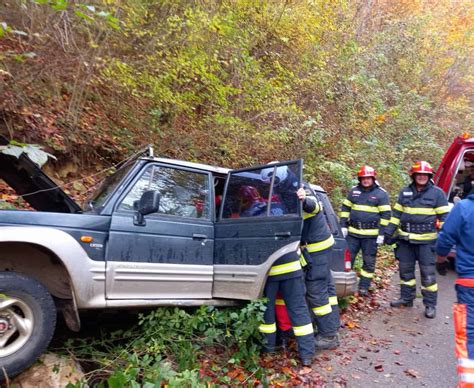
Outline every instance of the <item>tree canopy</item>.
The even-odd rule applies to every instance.
[[[86,169],[94,164],[106,165],[122,158],[143,144],[154,143],[159,155],[234,167],[302,157],[305,161],[305,175],[311,182],[324,184],[338,200],[350,184],[356,168],[362,164],[374,165],[386,188],[396,190],[405,179],[408,166],[416,159],[426,159],[436,166],[453,137],[472,128],[473,118],[472,99],[473,3],[442,0],[391,1],[305,0],[270,1],[234,0],[207,1],[165,0],[92,0],[86,4],[71,0],[6,0],[0,6],[0,131],[19,141],[45,144],[61,160],[72,160]]]

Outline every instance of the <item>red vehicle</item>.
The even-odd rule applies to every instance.
[[[469,194],[469,190],[474,193],[472,181],[474,181],[474,138],[466,133],[456,138],[446,152],[438,168],[434,177],[435,182],[446,194],[451,205],[458,200],[464,198]]]
[[[446,152],[438,168],[434,177],[435,182],[447,195],[450,207],[454,206],[455,202],[466,197],[470,193],[474,193],[474,158],[474,138],[466,133],[455,139]],[[449,255],[450,261],[454,267],[455,250],[454,248]]]

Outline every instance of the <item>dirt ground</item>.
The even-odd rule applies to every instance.
[[[447,276],[438,276],[439,292],[437,314],[435,319],[425,319],[421,295],[418,295],[413,308],[392,309],[388,302],[399,297],[399,278],[397,272],[392,276],[390,286],[381,293],[373,294],[364,302],[378,307],[371,313],[353,322],[345,322],[345,326],[341,331],[341,346],[336,350],[322,352],[317,356],[315,366],[320,368],[318,371],[326,382],[326,387],[373,387],[382,385],[386,387],[456,387],[456,360],[454,354],[454,337],[452,313],[452,304],[455,300],[454,284],[455,276],[454,272],[449,272]],[[419,287],[419,274],[417,274]]]

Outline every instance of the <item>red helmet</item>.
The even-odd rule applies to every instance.
[[[375,180],[376,174],[376,172],[374,168],[370,166],[361,166],[358,172],[357,173],[358,178],[367,177],[373,177]]]
[[[248,208],[254,203],[263,201],[263,200],[260,194],[257,189],[253,186],[247,185],[243,185],[245,186],[240,187],[238,195],[239,195],[241,203],[244,208]]]
[[[432,176],[434,173],[433,169],[429,163],[425,161],[416,161],[412,166],[409,172],[410,176],[414,174],[428,174]]]

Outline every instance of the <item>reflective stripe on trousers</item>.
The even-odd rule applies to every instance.
[[[459,303],[453,304],[453,314],[455,337],[455,352],[457,360],[458,387],[474,387],[474,288],[463,286],[458,284],[455,286]]]

